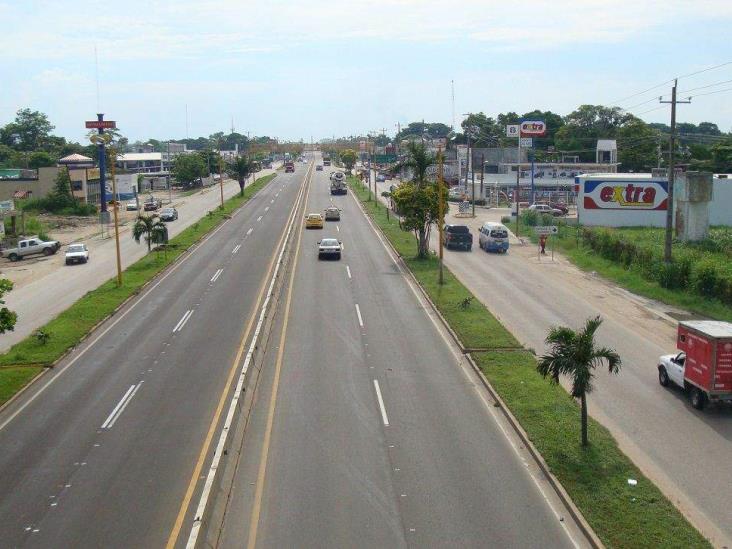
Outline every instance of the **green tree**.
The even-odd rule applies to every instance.
[[[349,172],[354,167],[358,157],[357,153],[352,149],[346,149],[340,152],[340,158],[345,168]]]
[[[60,168],[56,177],[53,190],[49,198],[51,198],[53,204],[51,205],[54,211],[74,205],[75,200],[71,191],[71,182],[68,169],[66,168]]]
[[[438,191],[436,183],[428,181],[428,171],[435,162],[435,157],[429,153],[423,144],[416,142],[410,142],[407,147],[407,158],[401,163],[396,166],[396,170],[407,169],[411,174],[411,180],[400,184],[393,192],[393,199],[397,210],[403,218],[401,225],[404,230],[414,231],[417,242],[417,257],[424,258],[429,257],[429,241],[431,226],[438,218]]]
[[[537,370],[544,378],[549,377],[553,383],[558,383],[561,375],[568,375],[572,382],[570,397],[580,400],[581,410],[581,440],[582,446],[588,446],[587,423],[587,394],[593,391],[593,379],[595,369],[606,362],[610,374],[618,374],[622,365],[620,357],[614,350],[604,347],[597,347],[595,343],[595,333],[602,323],[600,316],[587,320],[583,329],[577,332],[567,327],[552,327],[545,341],[550,347],[549,353],[541,357],[537,365]]]
[[[197,156],[201,158],[205,170],[204,175],[208,174],[209,175],[213,173],[219,173],[220,161],[221,157],[218,152],[212,150],[208,148],[197,152],[193,155],[185,155],[188,156]]]
[[[207,174],[207,167],[201,155],[197,153],[193,154],[184,154],[178,155],[173,163],[171,170],[173,176],[177,181],[185,186],[191,186],[194,181]]]
[[[619,128],[637,118],[617,107],[607,107],[600,105],[582,105],[565,117],[565,125],[558,129],[555,136],[555,146],[562,151],[576,153],[582,161],[594,161],[595,155],[595,141],[599,138],[606,138],[611,139],[615,138]]]
[[[661,134],[639,119],[634,117],[616,130],[615,136],[618,148],[618,160],[620,164],[620,170],[624,172],[647,172],[658,164],[658,145],[662,139]]]
[[[152,243],[162,243],[167,241],[167,227],[158,217],[156,213],[151,215],[140,215],[137,219],[132,228],[132,235],[135,241],[139,244],[143,236],[148,246],[148,251],[151,251],[151,247]]]
[[[253,171],[253,163],[248,157],[239,156],[227,164],[227,174],[239,183],[241,196],[243,197],[246,181]]]
[[[712,162],[712,168],[715,173],[728,173],[732,172],[732,137],[728,137],[712,146],[711,148]]]
[[[0,130],[0,142],[17,150],[29,152],[33,151],[42,150],[46,144],[51,132],[54,128],[44,113],[26,108],[17,111],[15,120],[1,129]]]
[[[42,151],[37,151],[30,154],[29,159],[29,167],[33,169],[37,169],[41,167],[47,167],[54,166],[57,160],[50,154],[46,152]]]
[[[0,334],[4,334],[7,331],[13,331],[17,320],[17,313],[10,311],[7,307],[3,306],[0,310]],[[5,301],[2,299],[6,293],[13,289],[13,282],[7,279],[0,279],[0,305],[5,305]]]

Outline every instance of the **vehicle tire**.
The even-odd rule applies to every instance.
[[[337,260],[340,260],[341,258],[341,253],[338,253],[336,257]]]
[[[67,266],[71,264],[72,263],[68,260],[66,260],[65,263]]]
[[[43,253],[43,255],[48,256],[49,256],[55,253],[51,248],[44,248]]]
[[[469,245],[469,247],[468,245],[466,249],[468,252],[472,251],[472,245]]]
[[[690,398],[691,404],[695,409],[699,410],[703,410],[706,404],[706,396],[701,390],[696,387],[690,387]]]
[[[322,260],[323,259],[323,255],[322,254],[318,254],[318,260]]]
[[[11,253],[8,257],[11,262],[15,262],[19,260],[19,256],[17,254],[13,253]]]
[[[659,382],[661,386],[666,387],[669,385],[669,378],[666,370],[663,366],[659,366],[658,370]]]

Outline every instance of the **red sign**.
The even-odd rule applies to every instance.
[[[520,137],[540,137],[546,134],[546,123],[541,120],[530,120],[520,122]]]
[[[86,121],[84,126],[88,129],[116,129],[116,121]]]

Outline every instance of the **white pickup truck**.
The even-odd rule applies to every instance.
[[[31,255],[40,254],[48,256],[55,254],[60,248],[60,243],[57,241],[44,241],[36,237],[18,241],[18,247],[6,249],[2,251],[2,257],[8,258],[11,261],[17,261]]]

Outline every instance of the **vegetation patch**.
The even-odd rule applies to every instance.
[[[8,400],[14,395],[31,380],[44,369],[40,366],[27,366],[21,367],[0,368],[0,406]]]
[[[245,189],[243,196],[239,194],[226,201],[223,209],[217,208],[170,240],[169,244],[154,251],[128,267],[123,274],[123,284],[118,288],[115,279],[109,280],[96,289],[87,293],[74,304],[36,332],[42,332],[48,336],[40,339],[34,333],[13,346],[6,352],[0,355],[0,387],[10,387],[5,398],[9,398],[36,374],[25,377],[18,373],[18,366],[50,366],[67,351],[77,345],[90,330],[107,317],[129,297],[139,292],[145,284],[172,263],[192,245],[220,224],[253,195],[276,176],[272,174],[261,178]],[[23,368],[24,374],[29,369]]]
[[[583,449],[580,443],[580,408],[562,387],[551,384],[538,374],[536,358],[528,351],[505,351],[500,348],[519,346],[517,341],[483,305],[445,268],[445,285],[437,285],[439,265],[435,257],[419,260],[414,258],[417,248],[414,234],[400,230],[398,219],[391,213],[388,218],[385,207],[369,197],[368,190],[354,177],[348,179],[352,189],[368,214],[379,225],[465,346],[490,350],[474,354],[477,364],[515,416],[554,474],[559,480],[591,526],[606,546],[629,548],[662,547],[710,547],[709,543],[690,524],[650,480],[646,478],[620,449],[610,433],[590,417],[588,428],[590,445]],[[636,485],[628,484],[629,479],[637,481]]]

